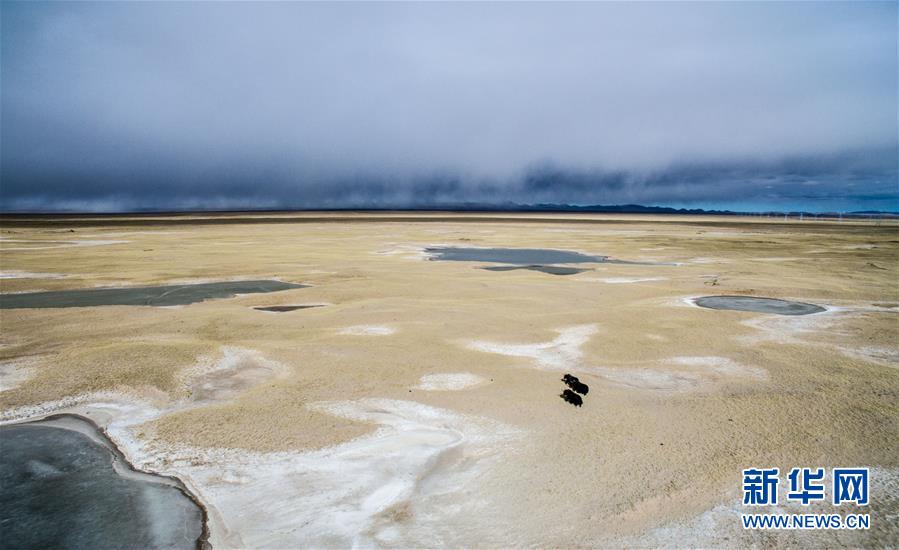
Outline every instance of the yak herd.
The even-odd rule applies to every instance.
[[[565,389],[560,395],[560,397],[569,403],[577,407],[581,407],[583,404],[583,398],[580,396],[586,396],[589,391],[589,386],[581,382],[577,377],[570,374],[565,374],[561,380],[571,389]]]

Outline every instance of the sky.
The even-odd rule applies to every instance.
[[[632,2],[563,3],[1,2],[0,17],[0,211],[105,211],[223,209],[389,208],[524,204],[635,204],[740,210],[899,211],[897,132],[897,2]]]

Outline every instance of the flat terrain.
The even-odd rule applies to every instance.
[[[279,280],[309,287],[167,307],[131,306],[0,310],[0,418],[10,421],[66,410],[89,415],[103,425],[136,465],[182,478],[210,510],[213,547],[350,546],[730,546],[748,543],[896,546],[899,536],[899,229],[891,223],[772,220],[755,218],[573,215],[315,214],[2,219],[2,293],[236,280]],[[872,469],[871,531],[752,533],[740,528],[741,469],[752,467],[868,466]],[[586,263],[584,272],[562,275],[530,270],[490,271],[483,262],[429,261],[423,250],[430,246],[552,248],[662,265]],[[800,301],[827,307],[823,314],[788,316],[698,308],[687,300],[708,295],[758,296]],[[591,388],[579,409],[559,398],[564,373],[575,374]],[[283,312],[259,311],[259,306],[323,305]],[[803,511],[834,512],[830,504],[816,504]]]

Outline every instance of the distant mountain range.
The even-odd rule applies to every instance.
[[[751,215],[768,214],[772,215],[811,216],[829,215],[849,217],[872,216],[890,217],[899,216],[899,212],[869,211],[837,212],[782,211],[760,211],[709,210],[698,208],[677,208],[658,206],[648,206],[635,204],[617,205],[589,205],[585,206],[546,204],[523,205],[518,208],[522,211],[539,211],[617,213],[643,213],[666,214],[713,215]]]
[[[789,216],[863,218],[873,217],[884,218],[899,218],[899,211],[893,212],[871,210],[843,212],[781,211],[741,211],[694,208],[679,208],[633,204],[615,205],[527,204],[506,203],[502,204],[458,203],[459,204],[422,205],[399,207],[373,207],[369,206],[338,208],[278,208],[231,210],[195,209],[178,211],[145,209],[121,212],[0,212],[3,216],[56,215],[64,216],[93,215],[143,215],[166,214],[261,212],[459,212],[491,212],[602,213],[705,215],[771,216]]]
[[[828,212],[793,211],[740,211],[693,208],[677,208],[661,206],[651,206],[635,204],[615,205],[526,204],[489,204],[466,203],[462,204],[404,208],[399,209],[387,208],[364,208],[360,210],[381,211],[400,210],[423,211],[499,212],[556,212],[669,214],[696,215],[773,215],[803,216],[864,217],[898,217],[899,212],[876,211]],[[358,211],[359,209],[341,209]]]

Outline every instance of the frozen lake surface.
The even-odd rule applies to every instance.
[[[280,313],[296,311],[297,310],[314,308],[321,307],[325,307],[322,305],[317,304],[313,305],[288,305],[266,306],[259,306],[252,308],[259,311]]]
[[[525,266],[513,265],[505,265],[501,266],[490,266],[482,268],[489,271],[500,272],[518,270],[525,270],[536,271],[548,274],[564,276],[578,274],[589,270],[590,269],[550,265],[529,265]]]
[[[433,260],[444,261],[465,261],[497,263],[532,266],[542,264],[595,263],[607,262],[607,256],[594,256],[572,251],[549,249],[509,248],[475,248],[453,247],[432,247],[424,249]]]
[[[212,299],[229,298],[239,294],[266,293],[299,288],[308,286],[274,280],[243,280],[206,283],[137,287],[99,288],[0,295],[0,309],[27,308],[58,308],[120,305],[143,306],[170,306],[185,305]]]
[[[713,309],[745,311],[783,315],[804,315],[823,312],[825,308],[813,304],[775,299],[744,296],[710,296],[699,298],[695,300],[697,306]]]
[[[199,506],[180,489],[174,480],[130,470],[112,448],[80,431],[38,423],[0,427],[3,451],[0,455],[0,524],[2,528],[0,547],[21,549],[54,548],[86,549],[109,548],[171,548],[196,549],[203,532],[203,513]],[[93,425],[67,417],[66,422],[81,423],[84,430],[94,430]]]

